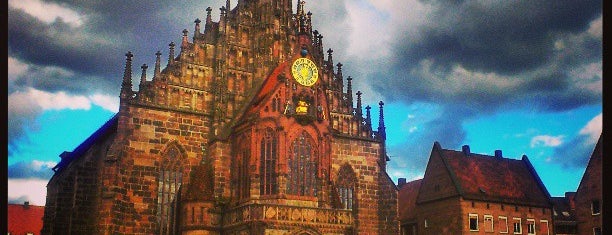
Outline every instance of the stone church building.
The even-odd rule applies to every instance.
[[[161,68],[161,53],[157,51],[152,79],[146,77],[147,65],[141,65],[142,73],[136,92],[132,83],[132,52],[127,53],[120,95],[120,107],[117,114],[71,152],[63,152],[48,185],[42,234],[393,234],[400,234],[397,214],[397,188],[386,171],[385,130],[382,101],[378,104],[379,114],[377,129],[372,129],[371,106],[362,107],[361,92],[352,90],[350,76],[344,77],[341,63],[334,64],[331,49],[324,51],[322,35],[311,26],[312,13],[304,11],[304,2],[289,0],[240,0],[232,10],[229,0],[220,9],[219,22],[212,21],[210,6],[205,21],[196,20],[193,34],[184,29],[181,43],[170,43],[166,69]]]

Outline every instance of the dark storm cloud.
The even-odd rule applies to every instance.
[[[30,162],[25,162],[21,161],[14,164],[8,166],[8,178],[13,179],[27,179],[31,178],[46,179],[50,179],[53,174],[53,172],[50,167],[42,163]]]
[[[516,104],[515,109],[527,104],[545,110],[565,110],[588,104],[601,102],[601,94],[596,92],[585,93],[576,78],[571,75],[572,71],[593,62],[601,61],[601,39],[588,34],[590,24],[601,15],[601,1],[501,1],[497,2],[465,1],[452,1],[450,5],[445,1],[427,1],[434,9],[427,19],[433,19],[420,26],[417,35],[410,34],[402,35],[393,47],[393,59],[386,70],[372,74],[370,81],[383,80],[387,82],[371,82],[374,89],[384,95],[387,100],[400,100],[408,104],[418,101],[470,106],[484,112],[491,112],[509,104]],[[484,83],[471,76],[490,76]],[[469,72],[460,76],[455,73],[459,68]]]
[[[193,1],[177,2],[165,1],[50,1],[78,12],[84,19],[82,25],[78,26],[63,22],[60,18],[51,23],[45,23],[19,9],[9,8],[8,27],[8,44],[9,56],[16,58],[26,64],[40,67],[51,66],[74,72],[74,76],[57,76],[50,74],[50,78],[31,78],[27,76],[14,85],[26,85],[32,83],[39,89],[47,91],[65,90],[84,93],[91,90],[92,84],[102,84],[107,94],[116,92],[123,73],[126,51],[132,51],[135,56],[133,71],[137,75],[141,63],[153,64],[155,59],[154,53],[158,50],[167,55],[168,42],[181,40],[182,32],[185,27],[193,34],[193,20],[197,17],[204,20],[207,1]],[[215,1],[215,4],[220,6],[221,1]]]
[[[405,45],[401,53],[408,59],[432,58],[442,66],[447,67],[458,64],[470,70],[485,72],[494,72],[502,74],[512,74],[544,65],[552,54],[554,47],[554,40],[559,34],[578,33],[588,28],[590,22],[601,14],[601,1],[505,1],[493,2],[467,1],[454,4],[447,4],[443,1],[433,3],[437,9],[433,14],[432,21],[423,27],[419,35],[422,39],[415,45]]]

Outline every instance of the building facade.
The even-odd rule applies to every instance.
[[[553,203],[554,229],[556,235],[568,235],[577,234],[577,227],[575,202],[574,198],[575,196],[575,192],[566,192],[564,197],[550,197]]]
[[[362,107],[360,91],[354,93],[351,86],[352,78],[343,76],[342,63],[334,64],[332,50],[324,51],[321,34],[312,28],[310,12],[306,13],[304,3],[299,1],[293,14],[292,0],[240,0],[231,11],[229,0],[220,9],[220,20],[213,23],[209,6],[205,22],[196,19],[192,40],[185,29],[177,57],[174,43],[170,43],[167,67],[161,70],[161,53],[157,51],[152,80],[146,78],[147,65],[143,65],[138,91],[134,91],[132,85],[132,54],[128,51],[120,96],[120,108],[116,115],[71,152],[64,152],[47,187],[43,234],[396,234],[400,232],[397,214],[397,188],[386,172],[385,126],[382,100],[379,104],[379,121],[377,129],[372,128],[370,106]]]
[[[526,156],[519,160],[504,158],[500,150],[495,151],[495,156],[490,156],[472,153],[466,144],[461,151],[443,149],[437,141],[434,145],[422,180],[405,183],[399,182],[399,208],[401,227],[401,234],[411,235],[440,234],[536,234],[545,235],[554,234],[553,225],[552,205],[549,194]]]
[[[603,177],[602,172],[602,165],[603,149],[602,137],[601,134],[591,156],[584,174],[579,185],[574,198],[576,210],[575,212],[578,234],[591,235],[589,234],[598,235],[603,234],[604,229],[602,226],[602,201],[603,197],[602,192],[602,181]]]

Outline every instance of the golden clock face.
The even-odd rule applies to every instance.
[[[293,76],[296,81],[300,84],[306,86],[311,86],[315,84],[318,79],[318,71],[317,67],[313,61],[307,58],[299,58],[294,61],[291,70]]]

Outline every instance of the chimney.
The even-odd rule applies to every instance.
[[[406,185],[406,178],[398,178],[398,187],[402,187],[405,183]]]
[[[462,152],[467,156],[471,155],[470,154],[470,149],[469,145],[463,145],[462,148]]]
[[[498,158],[503,158],[502,151],[503,150],[495,150],[495,157]]]
[[[59,155],[61,159],[63,159],[69,156],[70,156],[71,152],[65,151]]]
[[[575,195],[577,193],[573,192],[566,192],[565,195],[567,201],[568,199],[568,204],[570,205],[570,209],[573,210],[575,210],[575,199],[574,201]]]
[[[23,204],[24,208],[27,208],[25,209],[29,208],[29,201],[24,201],[24,206]]]

